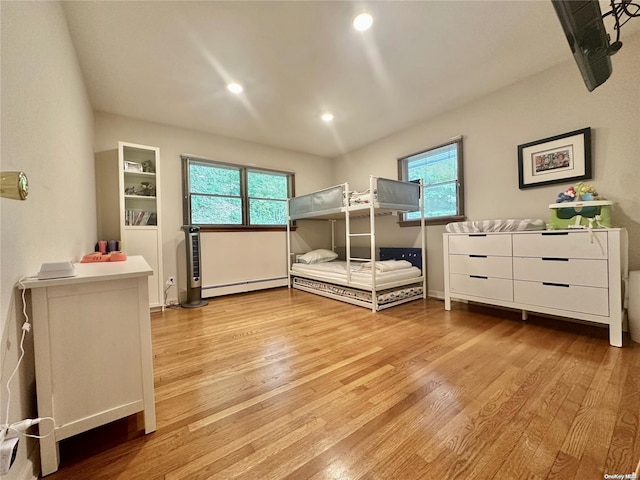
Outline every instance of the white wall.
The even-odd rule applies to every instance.
[[[96,238],[92,112],[60,4],[56,2],[17,2],[1,1],[1,41],[2,47],[1,70],[1,166],[3,171],[22,170],[28,175],[30,192],[26,202],[0,198],[1,311],[0,317],[2,372],[0,423],[5,421],[6,397],[5,384],[16,364],[19,353],[19,340],[23,321],[21,301],[15,286],[20,277],[37,273],[41,264],[46,261],[75,260],[93,249]],[[17,376],[11,384],[10,422],[33,417],[35,412],[32,337],[29,333],[25,342],[27,353]],[[19,444],[18,458],[6,478],[30,478],[32,474],[32,460],[27,458],[27,444],[31,455],[36,455],[35,442],[22,439]]]
[[[548,205],[554,202],[558,193],[565,190],[572,183],[518,190],[517,145],[587,127],[592,127],[593,179],[585,182],[595,186],[600,194],[615,202],[613,220],[616,226],[626,227],[629,233],[631,270],[640,268],[640,34],[624,40],[624,47],[613,58],[613,76],[593,92],[588,92],[572,59],[560,65],[452,111],[334,160],[334,183],[349,180],[357,188],[364,188],[369,174],[397,178],[397,158],[440,144],[457,135],[464,135],[464,162],[466,213],[469,220],[501,218],[549,218]],[[430,295],[443,293],[442,226],[427,227],[428,275]],[[379,245],[417,246],[417,227],[400,228],[388,221],[379,236]]]
[[[331,160],[307,154],[259,145],[211,134],[138,120],[106,113],[96,112],[95,117],[95,152],[116,149],[118,140],[159,147],[162,177],[160,181],[162,209],[163,265],[164,277],[175,276],[178,280],[178,289],[170,289],[167,294],[167,301],[177,300],[178,290],[185,290],[184,255],[184,234],[181,229],[183,218],[181,154],[187,154],[219,161],[294,172],[296,194],[302,194],[331,185]],[[237,245],[244,245],[243,237],[246,233],[228,232],[214,233],[202,232],[202,244],[230,244],[229,237],[233,236],[238,239]],[[231,271],[226,272],[226,265],[203,265],[202,269],[210,268],[205,278],[216,284],[237,280]],[[314,234],[295,234],[296,251],[305,251],[314,240]],[[225,253],[242,263],[242,249]],[[286,236],[282,233],[282,249],[286,250]],[[283,272],[286,276],[286,267],[283,262]],[[216,240],[223,236],[222,242]]]

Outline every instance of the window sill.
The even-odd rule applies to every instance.
[[[254,231],[258,232],[275,231],[279,231],[286,232],[286,226],[248,226],[244,225],[230,226],[222,226],[200,225],[200,232],[245,232]],[[297,227],[293,226],[289,229],[292,231],[295,231]]]
[[[466,220],[466,216],[451,216],[447,217],[441,217],[435,218],[425,219],[425,226],[445,225],[449,223],[462,221]],[[420,227],[420,220],[409,220],[407,221],[399,221],[398,224],[401,227]]]

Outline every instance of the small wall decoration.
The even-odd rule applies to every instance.
[[[559,183],[565,183],[592,178],[591,151],[591,134],[590,127],[532,142],[518,146],[518,156],[519,188],[522,189]]]

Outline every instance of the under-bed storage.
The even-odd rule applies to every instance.
[[[528,311],[608,324],[611,345],[622,346],[622,324],[624,316],[622,283],[627,274],[627,242],[625,229],[530,231],[506,233],[466,234],[444,234],[445,288],[445,309],[450,310],[452,298],[522,309],[524,317]],[[484,281],[488,282],[486,287],[479,286]]]

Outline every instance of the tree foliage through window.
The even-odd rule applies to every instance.
[[[409,181],[423,180],[425,203],[425,218],[429,220],[440,219],[450,219],[463,216],[462,147],[462,139],[460,138],[449,143],[399,159],[400,179]],[[420,218],[419,212],[412,212],[405,215],[404,221],[413,220]]]
[[[186,175],[185,182],[188,193],[185,199],[188,203],[185,210],[190,224],[210,226],[281,226],[287,224],[286,203],[292,191],[293,175],[288,173],[258,169],[235,165],[231,165],[183,157],[186,164],[184,171]]]

